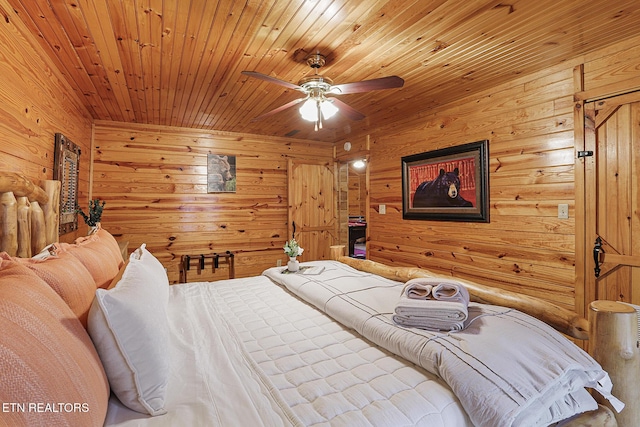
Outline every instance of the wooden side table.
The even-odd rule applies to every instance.
[[[196,269],[198,276],[206,267],[208,262],[212,268],[212,272],[215,273],[216,268],[219,268],[220,263],[227,264],[229,273],[229,279],[233,279],[235,277],[234,254],[227,250],[225,253],[221,254],[215,253],[211,254],[183,255],[181,257],[179,276],[179,283],[187,283],[187,274],[192,268]]]

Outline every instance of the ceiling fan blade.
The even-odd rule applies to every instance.
[[[381,78],[342,84],[331,86],[331,93],[336,94],[344,94],[359,93],[377,90],[396,88],[402,87],[404,83],[403,79],[397,76],[390,76]]]
[[[307,99],[308,98],[299,98],[292,101],[274,109],[267,112],[250,120],[250,122],[255,122],[267,117],[271,116],[284,110],[294,106],[299,103]]]
[[[292,89],[300,90],[301,88],[300,86],[293,84],[283,80],[253,71],[242,71],[241,73],[248,76],[262,80]]]
[[[352,120],[357,121],[364,119],[365,115],[356,110],[345,103],[334,97],[331,97],[332,102],[339,108],[340,113],[344,114],[347,117]]]

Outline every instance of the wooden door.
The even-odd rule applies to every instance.
[[[295,238],[304,250],[303,255],[298,260],[309,261],[321,259],[330,259],[330,246],[336,244],[338,231],[336,197],[336,178],[335,165],[331,163],[322,163],[290,159],[288,166],[289,229],[289,239],[293,235],[295,223]]]
[[[585,104],[585,193],[585,248],[593,250],[586,253],[585,290],[585,308],[592,300],[603,299],[640,304],[640,93],[632,93]]]

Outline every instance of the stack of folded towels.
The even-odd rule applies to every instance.
[[[469,293],[467,289],[460,282],[439,278],[416,278],[408,281],[405,286],[395,309],[393,321],[402,326],[413,327],[436,331],[458,331],[464,329],[464,323],[468,316]]]

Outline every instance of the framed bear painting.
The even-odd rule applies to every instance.
[[[236,193],[236,156],[209,154],[207,156],[207,192],[212,193],[225,192],[232,193]]]
[[[478,222],[489,222],[489,208],[488,139],[466,144],[403,157],[402,164],[403,219]]]

